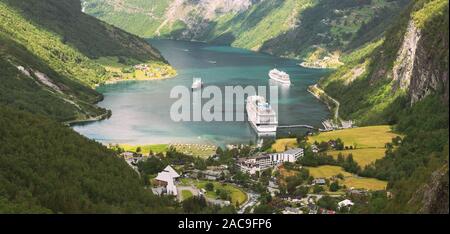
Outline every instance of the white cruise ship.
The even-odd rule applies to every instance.
[[[247,99],[246,112],[247,110],[248,120],[251,125],[256,131],[260,135],[264,135],[268,134],[269,135],[276,134],[278,123],[277,114],[272,108],[270,104],[266,102],[265,98],[261,96],[249,96]]]
[[[203,84],[201,80],[201,78],[193,78],[192,90],[201,89]]]
[[[286,72],[281,71],[277,69],[272,69],[269,73],[269,75],[270,79],[271,79],[286,85],[290,85],[291,84],[290,77]]]

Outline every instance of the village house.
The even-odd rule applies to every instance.
[[[313,144],[312,143],[311,148],[312,152],[314,153],[318,153],[319,151],[319,149],[317,145]]]
[[[303,214],[303,212],[298,208],[289,207],[285,207],[285,208],[282,212],[282,214]]]
[[[354,204],[351,200],[347,199],[344,200],[338,203],[338,208],[340,209],[345,208],[349,208],[353,206]]]
[[[326,184],[326,180],[323,178],[316,178],[318,179],[314,179],[312,183],[314,185],[324,185]]]

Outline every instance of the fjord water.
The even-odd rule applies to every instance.
[[[327,73],[327,70],[308,69],[298,66],[299,61],[280,58],[260,53],[224,46],[215,46],[202,43],[165,40],[151,40],[152,45],[159,49],[165,58],[174,66],[178,73],[177,77],[170,79],[150,81],[129,81],[106,85],[98,87],[98,91],[104,95],[104,100],[97,105],[112,110],[113,116],[109,119],[87,124],[74,126],[75,130],[88,137],[104,143],[154,144],[161,143],[209,143],[221,145],[232,143],[242,143],[255,142],[257,137],[250,125],[246,122],[173,122],[170,117],[170,107],[177,99],[170,99],[170,92],[173,87],[181,85],[191,88],[193,77],[201,77],[203,82],[206,86],[213,85],[221,87],[230,86],[268,86],[269,82],[268,72],[275,67],[290,74],[292,84],[289,88],[279,87],[278,111],[279,115],[279,125],[286,125],[305,124],[320,127],[321,121],[328,117],[329,113],[325,105],[320,102],[307,92],[307,87],[317,82],[320,77]],[[299,133],[305,129],[290,129],[277,132],[279,134]]]

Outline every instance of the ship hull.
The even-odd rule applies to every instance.
[[[276,77],[270,76],[270,79],[279,83],[286,85],[290,85],[292,83],[289,81],[279,79]]]
[[[259,123],[259,118],[262,118],[255,115],[257,115],[257,111],[254,104],[256,104],[252,101],[247,101],[247,105],[246,110],[249,124],[250,124],[255,131],[259,136],[263,135],[263,136],[267,135],[268,136],[276,135],[277,128],[278,124],[276,120],[275,119],[273,123]],[[267,118],[267,116],[265,117],[261,117],[263,118]]]
[[[277,128],[278,127],[274,125],[269,127],[265,126],[264,127],[258,126],[252,121],[249,121],[250,126],[251,126],[258,135],[259,136],[271,136],[276,135]]]

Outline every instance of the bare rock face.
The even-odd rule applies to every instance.
[[[404,37],[402,45],[397,55],[397,58],[394,64],[393,71],[393,80],[395,81],[394,90],[401,89],[408,89],[410,85],[411,79],[413,72],[416,55],[417,46],[421,36],[420,30],[415,27],[414,22],[410,20]]]
[[[429,182],[420,187],[413,196],[409,202],[411,204],[421,203],[421,207],[418,213],[431,214],[449,214],[449,175],[448,164],[440,169],[434,172],[431,177]]]
[[[244,11],[250,8],[254,4],[262,0],[174,0],[170,5],[165,15],[166,21],[164,24],[172,24],[178,21],[182,21],[187,27],[177,36],[183,39],[195,39],[201,37],[201,34],[205,32],[205,29],[209,27],[209,23],[220,15],[226,14],[232,12],[234,13]]]
[[[422,33],[420,29],[415,26],[413,20],[410,20],[403,41],[401,48],[400,48],[392,71],[392,75],[394,82],[393,90],[394,92],[399,89],[406,90],[410,98],[410,104],[412,105],[430,94],[438,92],[445,88],[444,95],[448,101],[448,70],[442,69],[440,66],[440,61],[435,58],[436,51],[433,51],[438,48],[448,48],[448,41],[437,42],[428,40]],[[435,45],[429,43],[444,43],[444,45],[437,44]]]

